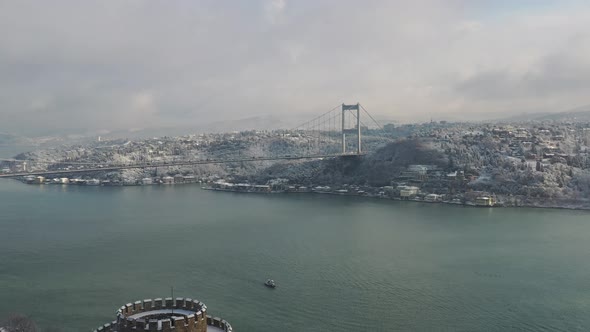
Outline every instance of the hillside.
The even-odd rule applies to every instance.
[[[380,186],[389,185],[390,180],[406,169],[409,164],[424,164],[435,165],[443,168],[448,165],[448,158],[440,151],[435,149],[425,141],[413,139],[411,140],[403,140],[391,143],[362,158],[352,156],[336,159],[330,159],[290,164],[277,164],[256,173],[252,178],[255,182],[265,182],[272,179],[283,178],[295,183],[324,185],[353,184],[367,184],[373,186]]]
[[[534,118],[534,120],[541,121],[559,121],[564,122],[562,121],[583,122],[590,121],[590,105],[585,105],[568,111],[552,114],[548,114],[544,115]]]
[[[541,112],[543,113],[525,113],[497,120],[497,122],[526,122],[535,121],[544,122],[548,121],[563,122],[590,122],[590,105],[584,105],[576,108],[561,112],[553,113]]]

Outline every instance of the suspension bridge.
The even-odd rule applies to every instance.
[[[365,120],[378,130],[372,130],[372,138],[379,136],[381,144],[388,139],[383,136],[382,127],[361,104],[341,104],[318,116],[289,130],[283,131],[283,136],[305,139],[307,143],[304,150],[299,149],[297,153],[269,153],[252,156],[252,155],[243,156],[240,150],[231,146],[214,150],[213,154],[204,158],[193,160],[168,160],[131,163],[68,161],[70,160],[49,161],[14,159],[0,159],[0,162],[11,163],[17,163],[22,166],[20,171],[0,174],[0,178],[9,178],[35,175],[36,176],[83,173],[117,171],[127,169],[155,168],[181,166],[191,166],[211,164],[219,164],[268,161],[358,157],[373,150],[376,145],[365,143],[362,139],[370,130]]]

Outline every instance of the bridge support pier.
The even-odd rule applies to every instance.
[[[345,115],[346,113],[345,106],[346,105],[342,104],[342,126],[341,130],[342,134],[342,153],[345,154],[346,152],[346,143],[345,124]]]
[[[356,111],[356,123],[357,145],[357,154],[361,155],[361,134],[360,111],[360,105],[359,103],[351,105],[342,104],[342,125],[341,129],[342,133],[342,153],[345,154],[346,152],[346,131],[352,131],[354,135],[354,131],[350,130],[351,129],[346,129],[346,115],[347,111]]]
[[[356,106],[357,116],[357,122],[356,127],[357,125],[357,136],[358,140],[357,145],[357,154],[361,155],[361,134],[360,115],[360,106],[358,102]]]

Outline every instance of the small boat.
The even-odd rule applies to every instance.
[[[265,282],[265,286],[272,288],[275,288],[276,286],[275,281],[271,279],[269,279]]]

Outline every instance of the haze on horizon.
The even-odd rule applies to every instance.
[[[361,102],[378,118],[402,121],[418,121],[432,118],[474,120],[525,112],[555,112],[590,103],[590,4],[586,1],[510,0],[388,1],[317,0],[188,1],[97,1],[56,0],[49,2],[25,0],[0,0],[0,132],[23,133],[69,129],[102,130],[192,125],[260,116],[287,117],[295,114],[312,117],[343,102]]]

